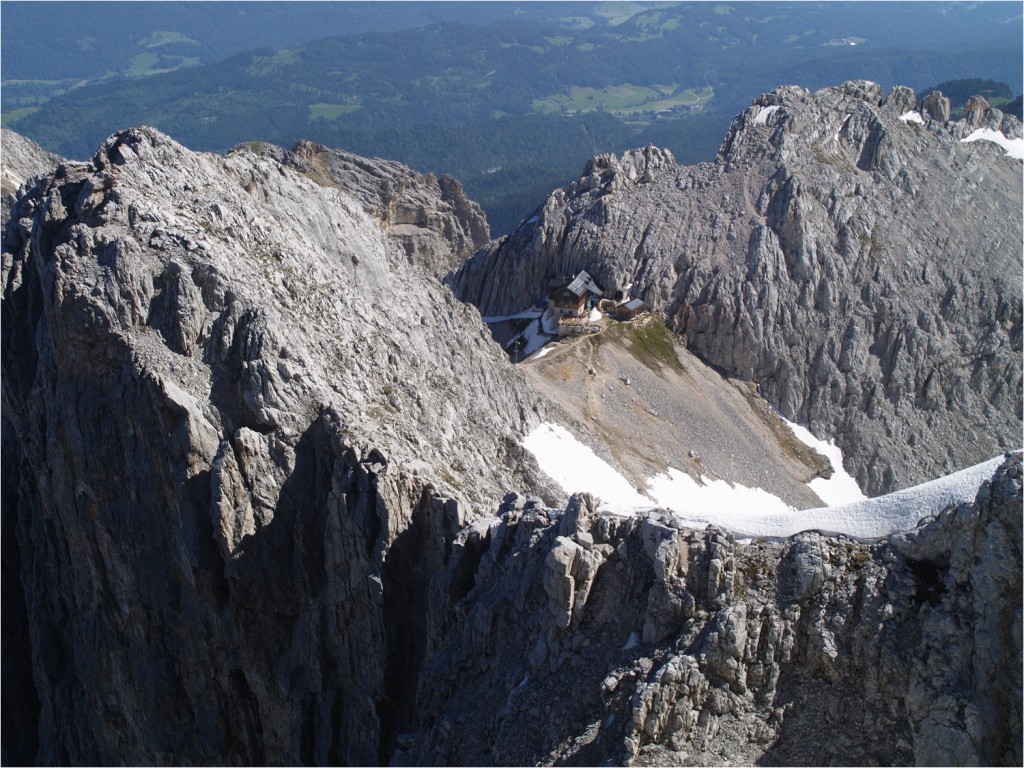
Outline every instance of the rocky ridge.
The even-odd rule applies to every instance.
[[[15,192],[17,188],[32,178],[44,175],[52,171],[63,160],[60,156],[47,152],[30,140],[13,131],[5,128],[2,132],[2,169],[0,169],[0,194],[5,196]]]
[[[467,198],[460,183],[448,174],[438,179],[428,174],[420,174],[399,163],[376,158],[370,159],[337,149],[327,148],[309,141],[300,141],[288,152],[282,152],[271,145],[264,145],[264,150],[323,185],[336,186],[357,200],[369,215],[380,222],[391,238],[400,243],[410,261],[425,267],[440,278],[457,268],[489,241],[489,229],[484,212],[477,204]]]
[[[1021,760],[1021,459],[1008,458],[972,503],[947,510],[914,531],[872,544],[806,533],[784,542],[738,541],[722,530],[684,531],[670,518],[601,516],[589,496],[574,496],[563,515],[521,497],[508,497],[498,518],[478,521],[457,536],[445,579],[453,622],[424,671],[418,691],[424,732],[407,736],[396,763],[431,765],[635,764],[640,765],[1018,764]]]
[[[695,353],[727,374],[754,382],[784,416],[841,445],[848,468],[870,495],[897,489],[977,463],[1020,442],[1021,410],[1021,164],[989,142],[960,143],[974,128],[996,126],[1011,138],[1022,135],[1019,120],[977,102],[958,123],[941,122],[945,113],[935,97],[924,100],[920,124],[907,117],[917,106],[911,89],[898,86],[886,96],[875,83],[857,81],[813,93],[791,85],[761,96],[733,122],[714,163],[680,168],[668,152],[652,147],[591,159],[579,180],[556,192],[511,234],[478,253],[450,281],[457,294],[492,316],[518,311],[539,296],[550,277],[587,269],[607,291],[627,290],[660,313]]]
[[[88,163],[64,163],[15,201],[3,236],[3,499],[5,612],[5,669],[33,670],[11,690],[26,741],[5,740],[5,754],[45,763],[375,763],[384,758],[411,705],[400,688],[424,654],[422,628],[406,609],[424,596],[416,574],[436,571],[443,546],[472,515],[491,510],[510,487],[529,489],[559,500],[519,441],[542,416],[542,407],[486,333],[475,310],[458,301],[342,189],[318,184],[259,150],[244,146],[224,157],[193,153],[151,128],[137,128],[113,135]]]
[[[350,182],[365,199],[268,145],[242,146],[225,157],[191,153],[153,129],[138,128],[113,135],[88,163],[66,163],[16,198],[4,228],[2,330],[3,762],[269,764],[628,762],[645,763],[828,762],[1020,762],[1020,688],[992,682],[1021,678],[1021,460],[1011,457],[976,499],[906,535],[871,544],[808,533],[786,542],[738,542],[721,530],[687,531],[657,514],[615,518],[594,513],[594,499],[576,495],[564,510],[519,441],[547,412],[484,331],[476,311],[455,301],[372,208],[378,176]],[[435,200],[429,187],[402,195]]]

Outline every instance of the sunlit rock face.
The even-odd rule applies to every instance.
[[[555,192],[510,235],[480,252],[451,280],[456,293],[490,315],[506,314],[527,307],[547,278],[586,269],[606,291],[627,290],[659,313],[699,356],[727,374],[756,382],[764,396],[788,418],[841,445],[848,468],[869,495],[903,488],[978,463],[1020,442],[1022,402],[1022,221],[1021,162],[990,141],[962,142],[980,125],[1020,144],[1020,121],[976,103],[968,122],[944,123],[902,86],[887,95],[874,83],[856,81],[813,93],[791,85],[760,96],[733,122],[714,163],[679,167],[668,152],[652,147],[592,158],[578,180]]]
[[[291,153],[256,143],[222,156],[192,153],[153,129],[137,128],[113,135],[87,164],[41,158],[41,179],[6,199],[1,278],[4,763],[254,764],[819,763],[1020,763],[1021,460],[1009,457],[971,503],[922,511],[920,528],[876,542],[809,532],[784,541],[740,540],[722,528],[689,530],[662,513],[604,516],[586,494],[565,499],[522,443],[551,414],[490,338],[477,313],[436,280],[478,237],[473,209],[450,183],[300,145]],[[531,281],[586,265],[609,288],[631,286],[709,361],[758,380],[770,401],[839,441],[871,490],[896,486],[1019,436],[1020,318],[1019,241],[1019,193],[1002,190],[1018,167],[995,146],[962,143],[943,126],[905,122],[906,93],[887,107],[876,87],[855,84],[814,94],[788,88],[762,97],[735,122],[716,164],[684,170],[655,148],[593,160],[580,183],[557,194],[513,237],[484,249],[453,285],[485,287],[505,273],[508,295],[524,289],[507,265],[519,263]],[[922,359],[936,360],[933,378],[916,379]]]
[[[469,516],[492,511],[510,486],[560,499],[520,444],[541,407],[503,354],[494,346],[474,309],[456,300],[357,199],[334,184],[318,184],[258,144],[221,156],[192,153],[155,130],[139,127],[111,137],[88,163],[64,163],[14,202],[3,240],[3,445],[5,588],[25,608],[4,640],[17,668],[32,671],[20,681],[27,706],[23,758],[42,762],[375,763],[402,724],[404,666],[421,663],[404,653],[404,601],[430,601],[428,573],[436,577],[445,546]]]

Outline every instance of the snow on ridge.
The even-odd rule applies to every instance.
[[[922,484],[875,498],[839,506],[807,511],[802,513],[815,518],[814,529],[827,533],[846,533],[857,538],[878,538],[914,529],[922,518],[940,513],[949,506],[973,501],[983,483],[991,478],[1006,458],[1006,454],[1001,454],[990,460]],[[858,520],[858,533],[849,533],[841,529],[851,519]]]
[[[523,444],[536,458],[541,468],[569,493],[588,491],[601,499],[600,509],[607,512],[627,514],[654,509],[667,509],[685,526],[699,528],[714,524],[744,537],[761,538],[787,538],[804,531],[813,531],[865,540],[875,539],[914,529],[922,518],[939,514],[950,505],[973,501],[981,485],[991,477],[1004,460],[1004,455],[930,482],[883,496],[835,506],[798,511],[762,489],[753,489],[733,485],[723,480],[703,479],[703,486],[684,473],[673,468],[648,480],[648,496],[641,493],[622,476],[564,428],[545,421],[524,438]]]
[[[898,118],[904,123],[912,123],[924,126],[925,122],[922,116],[919,112],[913,110],[905,113]]]
[[[660,474],[648,479],[648,494],[662,507],[678,513],[695,508],[714,508],[716,516],[741,514],[752,506],[762,511],[769,510],[780,513],[795,513],[795,509],[776,496],[760,488],[751,488],[738,484],[734,485],[724,480],[715,480],[702,476],[700,484],[687,474],[670,466],[665,474]]]
[[[979,128],[966,137],[961,139],[961,143],[970,143],[980,140],[988,141],[996,144],[1002,147],[1008,155],[1016,159],[1024,160],[1024,138],[1010,139],[1000,132],[989,128]]]
[[[767,125],[768,117],[779,109],[780,105],[771,105],[773,106],[762,107],[758,113],[753,118],[753,124],[763,125]]]
[[[685,525],[700,525],[715,524],[741,536],[753,538],[784,539],[806,531],[818,531],[827,535],[842,535],[861,540],[872,540],[912,530],[926,517],[937,515],[951,505],[973,501],[981,485],[992,477],[1006,457],[1001,455],[986,462],[929,482],[883,496],[839,506],[780,513],[749,511],[724,520],[714,513],[697,515],[693,514],[675,515]]]

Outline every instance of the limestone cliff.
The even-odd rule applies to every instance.
[[[424,733],[407,738],[402,763],[462,765],[608,764],[667,765],[1016,765],[1021,763],[1021,459],[1008,458],[973,503],[947,510],[914,531],[875,544],[807,533],[785,542],[737,541],[723,531],[683,531],[669,518],[597,516],[588,497],[576,496],[558,518],[525,499],[508,499],[500,518],[481,522],[457,536],[446,580],[453,623],[424,672],[419,691]]]
[[[4,128],[2,132],[2,171],[0,171],[0,194],[7,196],[31,178],[44,175],[53,170],[62,160],[59,156],[47,152],[30,140],[11,130]]]
[[[591,159],[579,180],[555,193],[511,234],[475,255],[451,281],[456,293],[492,316],[518,311],[542,294],[548,278],[585,269],[608,291],[627,290],[661,313],[694,352],[729,375],[758,382],[761,391],[785,416],[839,442],[850,470],[870,495],[907,486],[977,463],[1020,442],[1022,403],[1022,220],[1021,163],[990,142],[961,143],[978,126],[998,129],[1011,138],[1020,136],[1019,121],[978,103],[960,123],[940,123],[929,103],[917,114],[913,92],[898,86],[886,97],[875,83],[852,82],[813,93],[791,86],[761,96],[733,122],[714,163],[681,168],[668,152],[653,147]]]
[[[508,488],[531,488],[557,501],[519,440],[539,417],[537,400],[487,335],[476,311],[453,298],[348,192],[316,183],[255,146],[220,156],[191,153],[154,129],[140,128],[113,135],[88,163],[64,163],[15,202],[3,239],[2,371],[5,688],[19,705],[4,708],[5,756],[47,763],[376,763],[408,717],[405,682],[425,657],[427,632],[409,606],[428,603],[443,548],[469,516],[492,510]],[[32,672],[8,687],[7,669]]]
[[[390,237],[401,245],[410,261],[424,266],[440,278],[457,268],[489,241],[489,230],[485,214],[477,204],[467,198],[461,184],[451,176],[445,175],[438,179],[431,175],[420,174],[397,162],[364,158],[342,150],[327,148],[308,141],[299,141],[289,153],[266,145],[265,150],[277,153],[279,159],[322,184],[340,188],[359,202],[367,213],[381,224]]]
[[[62,162],[14,198],[3,231],[2,371],[3,762],[112,764],[645,763],[828,762],[1020,762],[1021,466],[1011,457],[970,505],[924,511],[938,518],[905,535],[872,544],[808,533],[786,542],[738,542],[721,530],[687,531],[657,513],[625,517],[598,515],[585,495],[564,501],[522,447],[522,437],[546,417],[547,408],[490,338],[478,315],[437,281],[439,262],[473,241],[473,209],[453,185],[302,144],[291,153],[258,143],[221,156],[193,153],[151,128],[136,128],[113,135],[88,163]],[[596,191],[606,169],[617,194],[676,172],[654,151],[594,162]],[[378,201],[420,200],[429,212],[414,238]],[[1016,316],[1015,304],[993,326],[994,342]],[[399,193],[383,182],[392,172],[405,180]]]

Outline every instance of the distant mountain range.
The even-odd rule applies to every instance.
[[[712,159],[731,117],[746,106],[750,95],[790,82],[813,89],[849,78],[870,78],[887,87],[899,82],[917,88],[963,76],[994,78],[1020,93],[1021,8],[1016,4],[878,3],[567,3],[462,3],[48,4],[48,24],[39,25],[34,4],[5,4],[3,32],[4,122],[48,149],[70,157],[84,157],[111,132],[131,125],[153,124],[194,149],[224,150],[242,141],[260,139],[287,146],[303,138],[373,156],[395,158],[421,171],[454,174],[487,212],[495,233],[510,231],[534,201],[575,174],[590,154],[652,143],[669,148],[684,163]]]

